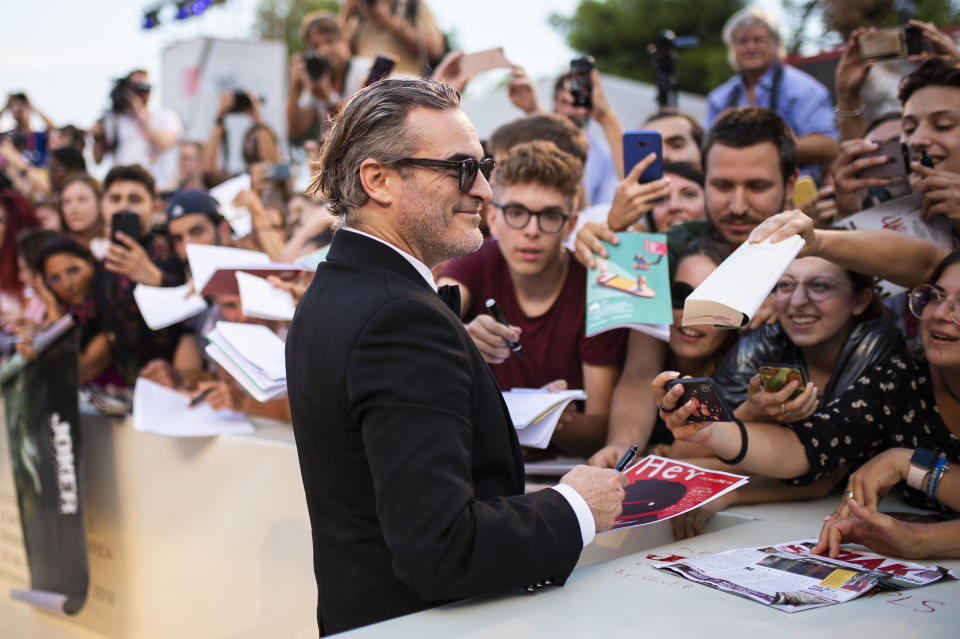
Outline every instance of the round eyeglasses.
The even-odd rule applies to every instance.
[[[910,291],[908,298],[908,308],[915,317],[922,320],[930,320],[943,302],[947,302],[952,322],[960,327],[960,299],[948,299],[942,288],[929,284],[923,284]]]
[[[771,294],[779,301],[785,301],[791,298],[798,287],[802,287],[808,299],[814,302],[822,302],[835,295],[838,290],[845,285],[849,286],[849,283],[823,278],[816,278],[808,281],[789,279],[782,279],[776,283]]]
[[[494,206],[502,211],[504,220],[508,226],[517,229],[522,229],[527,226],[532,216],[537,217],[537,225],[541,232],[549,234],[560,232],[570,217],[560,207],[549,207],[536,211],[531,210],[522,205],[514,203],[504,204],[493,203]]]

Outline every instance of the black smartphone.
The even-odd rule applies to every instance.
[[[663,165],[662,138],[660,132],[651,130],[626,131],[622,137],[625,174],[629,173],[633,167],[651,153],[656,153],[656,160],[644,170],[639,179],[639,183],[647,183],[663,177]]]
[[[111,219],[111,240],[119,244],[115,234],[119,231],[122,232],[138,243],[140,239],[141,229],[140,215],[131,211],[119,211],[114,213]]]
[[[573,106],[578,107],[583,107],[587,109],[592,109],[592,82],[590,77],[590,73],[594,67],[595,61],[592,56],[582,56],[572,60],[570,64],[570,92],[573,98]]]
[[[777,363],[761,363],[758,367],[758,371],[764,389],[769,392],[777,392],[784,388],[790,381],[799,381],[799,386],[791,395],[789,399],[793,399],[802,394],[806,386],[806,382],[802,370],[798,367],[791,364]]]
[[[685,405],[688,401],[693,402],[693,411],[685,423],[734,421],[733,414],[716,388],[711,378],[705,377],[698,378],[680,378],[668,381],[665,385],[665,390],[669,390],[678,384],[682,384],[684,392],[676,406]]]
[[[905,177],[909,171],[910,162],[908,146],[896,139],[877,144],[879,149],[859,155],[857,159],[873,157],[887,157],[887,162],[881,165],[869,167],[856,174],[858,178],[888,178]]]
[[[242,113],[252,110],[252,101],[248,93],[243,90],[238,89],[233,91],[233,103],[229,113]]]
[[[364,86],[368,86],[388,76],[396,64],[395,57],[385,54],[379,54],[372,65]]]

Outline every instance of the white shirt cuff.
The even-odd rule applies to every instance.
[[[591,543],[596,535],[594,518],[590,509],[583,497],[572,486],[560,483],[551,487],[562,495],[570,505],[574,512],[579,522],[584,547]]]

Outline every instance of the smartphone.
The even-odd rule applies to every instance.
[[[291,175],[291,169],[289,165],[284,163],[274,163],[268,165],[264,175],[266,180],[275,181],[284,181],[290,179]]]
[[[660,132],[649,130],[636,130],[623,133],[623,153],[625,174],[629,173],[635,165],[652,152],[656,154],[656,160],[644,170],[639,179],[640,184],[663,178],[663,165],[662,138]]]
[[[905,177],[909,171],[909,148],[898,139],[880,143],[877,150],[862,154],[856,159],[884,156],[888,158],[887,163],[865,169],[856,174],[860,178],[888,178]]]
[[[778,392],[792,381],[799,381],[799,386],[791,395],[789,399],[793,399],[802,394],[806,386],[806,381],[801,369],[791,364],[775,363],[762,363],[758,366],[758,370],[764,389],[769,392]]]
[[[570,61],[570,92],[573,98],[573,107],[583,107],[587,109],[592,109],[592,82],[590,74],[595,65],[595,59],[591,56],[581,56]]]
[[[892,27],[870,31],[861,34],[858,39],[858,43],[862,57],[868,59],[896,58],[923,53],[922,32],[919,28],[911,25],[900,25]]]
[[[364,86],[368,86],[388,76],[396,64],[396,60],[393,56],[386,54],[379,54],[376,58],[372,65]]]
[[[799,177],[795,183],[793,197],[792,201],[795,208],[800,208],[814,198],[817,193],[816,185],[812,176],[808,175],[804,175]]]
[[[114,213],[111,219],[111,240],[119,244],[115,234],[119,231],[122,232],[130,237],[135,241],[139,242],[141,231],[140,215],[131,211],[119,211]]]
[[[680,406],[685,404],[689,401],[693,402],[694,410],[687,419],[685,423],[733,421],[733,414],[716,388],[711,378],[705,377],[698,378],[680,378],[668,381],[665,385],[665,390],[669,391],[674,385],[683,384],[684,392],[676,406]]]

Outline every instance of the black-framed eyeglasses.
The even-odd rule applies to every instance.
[[[785,278],[776,283],[771,294],[778,300],[786,300],[792,297],[798,287],[802,286],[808,298],[814,302],[822,302],[836,294],[839,289],[848,283],[825,278],[816,278],[805,281]]]
[[[460,192],[469,193],[475,183],[478,173],[482,173],[485,179],[489,180],[496,165],[495,160],[489,156],[480,160],[469,158],[461,160],[443,160],[423,158],[403,158],[392,163],[395,164],[404,164],[442,170],[457,170]]]
[[[505,204],[492,203],[494,206],[502,211],[504,220],[508,226],[517,229],[524,229],[528,224],[531,216],[536,216],[539,230],[544,233],[553,234],[561,231],[570,217],[559,207],[549,207],[536,211],[531,210],[522,205],[513,203]]]
[[[671,285],[671,304],[674,309],[683,310],[686,298],[694,291],[694,287],[687,283],[682,281],[674,281]]]
[[[960,299],[948,299],[943,289],[934,285],[924,284],[916,287],[910,291],[908,299],[908,308],[915,317],[922,320],[929,320],[944,301],[948,303],[950,317],[954,324],[960,326]]]

